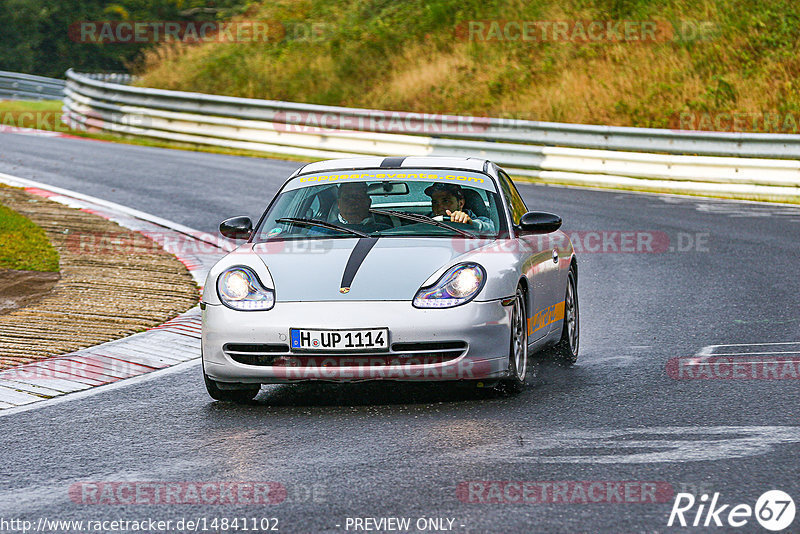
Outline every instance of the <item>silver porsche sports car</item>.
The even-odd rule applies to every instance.
[[[216,400],[246,401],[255,397],[262,384],[325,381],[396,380],[405,381],[471,381],[480,386],[498,386],[515,393],[524,386],[529,354],[541,350],[570,365],[578,357],[579,319],[576,258],[568,236],[559,230],[561,218],[547,212],[529,211],[509,176],[491,161],[473,158],[406,157],[368,157],[317,162],[305,165],[290,176],[255,225],[245,216],[221,222],[220,232],[229,238],[247,240],[210,269],[202,297],[202,366],[208,393]]]

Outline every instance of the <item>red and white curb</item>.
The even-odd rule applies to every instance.
[[[0,125],[0,133],[9,133],[23,135],[29,135],[45,137],[68,137],[68,135],[57,131],[49,131],[30,128],[26,128],[4,125]]]
[[[109,142],[104,140],[74,135],[67,133],[58,131],[46,130],[32,128],[4,125],[0,125],[0,133],[5,133],[31,136],[55,138],[60,138],[77,139],[102,142]]]
[[[17,411],[33,404],[64,395],[87,391],[98,386],[105,386],[188,362],[197,361],[200,355],[200,311],[198,306],[163,324],[147,331],[78,351],[0,371],[0,414]],[[110,202],[48,185],[0,173],[0,183],[24,188],[29,192],[72,207],[81,209],[113,221],[126,228],[144,234],[157,242],[186,266],[196,282],[202,287],[209,269],[223,255],[235,247],[231,242],[212,234],[200,232],[169,221]]]

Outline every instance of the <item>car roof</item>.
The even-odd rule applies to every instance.
[[[291,178],[299,175],[337,170],[352,170],[385,168],[389,169],[408,168],[434,168],[467,170],[486,173],[489,167],[489,161],[481,158],[460,157],[419,156],[397,157],[387,157],[375,156],[373,157],[360,157],[328,160],[310,163],[302,167],[292,174]]]

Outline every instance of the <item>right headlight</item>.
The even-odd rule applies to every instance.
[[[457,306],[471,301],[480,291],[485,283],[486,275],[485,270],[480,265],[473,263],[467,263],[454,266],[447,270],[433,286],[420,288],[413,301],[413,306],[419,308],[444,308]]]
[[[271,309],[274,305],[275,301],[274,291],[265,287],[258,278],[255,272],[245,266],[237,266],[226,270],[217,279],[217,289],[220,300],[226,306],[239,311],[262,311]]]

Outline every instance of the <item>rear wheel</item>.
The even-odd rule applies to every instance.
[[[580,332],[578,296],[574,271],[571,269],[568,274],[567,286],[564,304],[565,305],[563,326],[561,338],[553,350],[553,354],[556,360],[567,365],[571,365],[575,363],[577,359],[579,347],[579,338]]]
[[[256,397],[260,390],[260,385],[243,385],[234,389],[224,389],[220,388],[217,382],[210,378],[203,372],[204,379],[207,390],[210,396],[214,399],[220,401],[226,401],[240,403],[245,403],[251,401]]]
[[[520,392],[524,388],[528,364],[528,345],[526,312],[524,296],[522,289],[518,287],[516,293],[511,318],[508,377],[500,382],[501,388],[507,392],[515,394]]]

